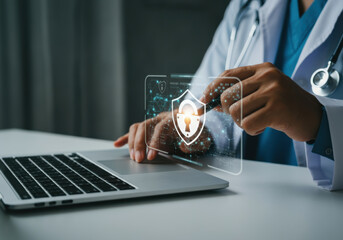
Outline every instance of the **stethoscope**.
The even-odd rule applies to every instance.
[[[249,0],[240,8],[230,35],[230,40],[228,48],[228,52],[227,57],[226,66],[231,66],[231,62],[233,53],[233,50],[236,39],[237,32],[242,19],[243,19],[245,15],[248,11],[250,7],[253,0]],[[242,50],[233,66],[233,68],[238,68],[241,63],[252,41],[258,27],[259,23],[258,7],[255,7],[257,8],[252,11],[254,11],[255,17],[254,22],[249,32],[249,34],[246,41],[243,46]],[[259,7],[262,6],[263,2],[264,1],[260,0],[259,3]]]
[[[338,86],[340,80],[340,76],[337,70],[336,71],[333,67],[335,64],[342,49],[343,45],[343,34],[340,39],[339,43],[336,48],[330,59],[326,68],[321,68],[317,70],[312,74],[311,79],[312,92],[319,96],[328,96],[334,92]]]
[[[319,96],[328,96],[334,92],[339,85],[340,77],[338,71],[333,68],[342,50],[343,46],[343,35],[342,35],[338,44],[328,63],[327,67],[318,69],[312,74],[311,79],[311,85],[313,93]],[[228,53],[227,57],[226,66],[231,66],[234,44],[236,40],[237,32],[242,19],[245,15],[249,9],[250,3],[255,0],[250,0],[245,3],[241,8],[238,14],[231,32],[230,37],[230,42],[228,48]],[[237,68],[241,63],[252,41],[257,29],[259,25],[259,19],[258,8],[254,9],[255,16],[254,22],[249,32],[249,34],[237,59],[232,68]],[[263,1],[259,0],[261,6],[263,5]]]

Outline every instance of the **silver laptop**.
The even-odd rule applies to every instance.
[[[4,157],[0,158],[0,184],[1,204],[3,208],[14,210],[49,207],[120,199],[179,193],[226,188],[230,184],[226,181],[204,173],[182,164],[176,163],[160,156],[152,162],[137,163],[129,159],[127,149],[116,150],[96,151],[30,156]]]

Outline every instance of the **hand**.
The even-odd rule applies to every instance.
[[[221,94],[221,108],[219,110],[231,115],[234,121],[250,135],[256,135],[262,133],[267,126],[283,132],[296,141],[308,141],[316,138],[320,123],[322,114],[321,105],[315,97],[301,88],[292,80],[281,72],[272,63],[264,63],[256,65],[237,68],[223,72],[220,77],[238,77],[242,83],[235,82],[231,79],[219,78],[215,79],[205,90],[202,100],[205,104]],[[241,93],[241,87],[243,90],[243,99],[235,99],[233,94]],[[219,87],[225,85],[227,86],[222,92],[218,91]]]
[[[209,149],[212,140],[210,135],[205,126],[203,131],[196,142],[188,146],[184,142],[180,140],[175,130],[172,118],[171,112],[164,112],[155,117],[142,122],[131,125],[128,133],[118,138],[114,143],[114,147],[120,147],[128,143],[129,146],[130,158],[138,162],[142,162],[145,158],[147,146],[148,145],[147,159],[152,160],[158,155],[156,149],[165,151],[169,153],[175,151],[175,146],[184,153],[203,152]],[[202,140],[203,144],[199,144]],[[147,140],[147,145],[145,140]]]

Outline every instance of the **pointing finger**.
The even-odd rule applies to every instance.
[[[117,147],[121,147],[129,142],[128,141],[129,134],[128,133],[120,137],[114,142],[114,146]]]

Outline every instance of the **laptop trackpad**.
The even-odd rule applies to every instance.
[[[183,170],[185,170],[184,168],[178,165],[171,163],[148,163],[150,162],[139,163],[135,162],[126,158],[124,159],[113,160],[109,160],[97,161],[100,163],[111,169],[116,172],[122,175],[135,174],[145,173],[164,172]]]

